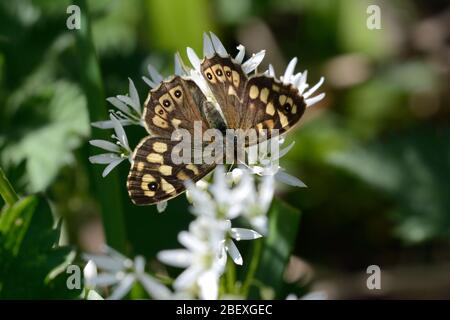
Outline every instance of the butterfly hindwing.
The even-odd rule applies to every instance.
[[[200,121],[202,124],[202,130],[206,130],[208,126],[201,113],[201,107],[206,101],[205,97],[194,81],[175,76],[170,80],[164,81],[156,88],[151,90],[144,106],[144,120],[147,131],[153,135],[170,138],[173,132],[177,129],[187,129],[192,135],[194,132],[194,121]]]
[[[240,119],[245,107],[242,103],[242,97],[246,87],[247,77],[243,71],[241,65],[236,63],[229,57],[224,58],[216,54],[210,58],[205,58],[201,65],[201,71],[217,101],[223,113],[226,122],[229,128],[235,129],[239,128]]]
[[[240,127],[244,130],[254,128],[258,134],[263,133],[265,128],[268,136],[260,138],[270,138],[272,129],[277,129],[279,134],[282,134],[298,123],[305,110],[306,105],[302,96],[298,94],[298,90],[290,84],[285,84],[271,77],[263,75],[251,77],[247,82],[243,102],[246,107],[246,111],[241,118]]]
[[[214,164],[175,163],[172,159],[172,151],[179,145],[180,141],[173,141],[169,138],[161,137],[147,137],[142,140],[136,148],[133,154],[132,165],[127,181],[127,186],[129,195],[135,205],[143,205],[154,204],[174,197],[185,191],[185,183],[189,180],[195,182],[202,178],[215,168]]]

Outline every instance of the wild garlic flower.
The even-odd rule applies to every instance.
[[[122,126],[133,125],[139,125],[143,126],[141,103],[138,93],[133,81],[129,77],[129,95],[118,95],[115,97],[110,97],[105,99],[114,106],[118,110],[110,110],[110,113],[114,115],[118,119]],[[114,127],[114,123],[110,120],[105,121],[100,121],[92,123],[92,126],[103,129],[110,129]]]
[[[175,280],[173,284],[174,289],[178,292],[186,292],[203,299],[217,299],[218,295],[219,279],[224,270],[226,261],[226,256],[225,249],[219,245],[224,237],[224,226],[209,217],[200,217],[193,221],[189,227],[189,232],[183,231],[179,233],[178,240],[186,249],[164,250],[158,253],[157,257],[162,262],[168,265],[185,269]]]
[[[103,272],[90,272],[90,276],[85,278],[86,287],[90,288],[103,287],[113,287],[112,291],[107,299],[112,300],[117,300],[123,298],[131,289],[135,282],[139,282],[151,298],[156,299],[168,299],[172,294],[169,289],[162,284],[156,279],[145,272],[145,260],[142,256],[138,256],[133,260],[129,259],[113,249],[109,247],[104,248],[105,253],[100,255],[96,254],[83,254],[83,258],[91,264],[90,268],[100,269]]]
[[[297,88],[299,92],[298,93],[303,96],[305,100],[306,106],[309,107],[315,104],[320,101],[325,97],[325,93],[319,94],[313,97],[311,97],[322,84],[324,80],[323,76],[312,88],[305,92],[305,91],[309,86],[307,82],[307,69],[302,74],[301,72],[294,74],[294,70],[297,63],[297,59],[295,56],[289,63],[284,73],[284,75],[279,78],[285,84],[290,84]],[[276,78],[275,72],[273,66],[269,64],[269,69],[264,73],[269,76]]]
[[[125,132],[120,121],[112,114],[110,116],[110,120],[113,125],[115,133],[112,137],[116,142],[114,143],[109,141],[103,140],[90,140],[89,143],[94,146],[110,152],[89,157],[89,161],[94,164],[108,164],[101,175],[105,177],[119,164],[127,158],[131,163],[131,154],[132,152],[129,146],[127,137]]]
[[[258,186],[255,182],[254,176],[249,174],[244,173],[249,169],[236,168],[231,172],[234,181],[240,181],[240,183],[247,185],[247,188],[251,190],[248,194],[245,200],[245,209],[242,214],[242,215],[255,230],[261,235],[266,236],[268,227],[268,219],[267,215],[274,196],[275,188],[275,180],[274,175],[263,175]]]
[[[254,174],[261,176],[275,176],[276,180],[291,186],[300,187],[306,187],[306,185],[299,179],[287,173],[279,164],[279,160],[287,154],[291,150],[295,143],[294,140],[291,144],[277,152],[269,152],[272,150],[266,150],[265,152],[261,152],[261,144],[248,147],[247,152],[248,160],[248,164],[243,164]],[[272,138],[276,144],[277,140],[280,146],[285,143],[285,139],[281,137]]]
[[[232,175],[225,174],[223,166],[219,166],[214,173],[214,180],[212,184],[207,185],[206,189],[202,189],[196,185],[188,185],[189,198],[192,202],[191,212],[199,217],[206,217],[221,227],[222,232],[221,245],[228,253],[235,263],[241,265],[243,261],[239,251],[233,241],[233,239],[237,241],[244,240],[253,240],[262,236],[252,229],[236,228],[231,228],[231,220],[246,214],[249,208],[248,201],[254,198],[252,194],[254,190],[253,180],[249,181],[248,173],[244,172],[244,176],[239,183],[233,183]]]

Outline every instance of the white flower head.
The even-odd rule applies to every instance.
[[[90,268],[100,269],[102,272],[96,274],[92,274],[86,278],[87,284],[90,288],[101,287],[114,287],[108,299],[113,300],[117,300],[123,298],[131,289],[135,282],[139,282],[149,295],[151,297],[155,299],[167,299],[172,296],[170,290],[153,277],[145,272],[145,260],[142,256],[138,256],[131,260],[109,247],[104,247],[104,254],[83,254],[83,258],[91,264]]]
[[[299,179],[287,173],[279,164],[279,160],[287,154],[291,150],[295,143],[294,141],[286,147],[279,150],[278,148],[267,150],[262,150],[261,146],[265,143],[271,145],[275,142],[281,146],[285,141],[284,137],[276,136],[269,140],[270,142],[265,141],[263,144],[253,145],[247,148],[248,164],[242,163],[244,165],[254,174],[261,176],[268,176],[266,175],[274,176],[280,182],[297,187],[306,187],[306,185]]]
[[[225,249],[220,247],[221,242],[218,239],[223,239],[224,229],[213,219],[206,217],[199,217],[191,223],[189,232],[183,231],[179,233],[178,240],[186,249],[164,250],[158,253],[158,259],[168,265],[185,269],[177,278],[173,285],[175,290],[180,292],[194,291],[199,298],[204,299],[217,299],[218,295],[218,284],[220,276],[224,271],[226,259]]]
[[[245,184],[238,184],[234,185],[231,176],[226,174],[223,166],[218,166],[214,173],[213,183],[209,184],[207,189],[202,189],[196,185],[189,183],[187,185],[187,189],[189,192],[189,196],[192,201],[193,205],[191,210],[194,214],[208,216],[218,219],[225,219],[223,220],[233,219],[239,216],[244,208],[244,201],[251,190]]]
[[[307,82],[307,70],[294,74],[294,70],[297,63],[297,59],[295,56],[289,63],[285,71],[283,76],[280,77],[280,80],[285,84],[290,84],[298,89],[298,94],[302,96],[305,100],[306,106],[309,107],[315,104],[320,101],[325,97],[325,93],[321,93],[313,97],[311,97],[324,82],[324,78],[322,76],[320,79],[312,88],[305,92],[305,90],[310,87]],[[276,78],[275,72],[273,66],[269,64],[269,69],[264,73],[271,77]]]
[[[129,146],[127,137],[125,132],[120,121],[112,114],[110,114],[110,120],[113,126],[115,133],[112,137],[116,142],[114,143],[109,141],[103,140],[92,140],[88,142],[94,146],[102,149],[109,152],[89,157],[89,162],[96,164],[108,164],[101,175],[105,177],[119,164],[124,160],[127,159],[131,162],[131,150]]]
[[[129,95],[118,95],[115,97],[110,97],[106,99],[110,103],[117,109],[115,110],[113,109],[109,112],[114,115],[114,117],[118,119],[122,126],[133,125],[139,125],[143,126],[142,116],[142,112],[140,99],[136,88],[133,81],[129,78]],[[113,128],[115,124],[110,120],[105,121],[100,121],[92,123],[92,126],[103,129],[108,129]]]

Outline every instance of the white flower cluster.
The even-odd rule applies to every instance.
[[[227,174],[223,166],[218,166],[211,183],[201,181],[187,184],[187,197],[192,202],[191,211],[196,217],[187,230],[179,233],[178,238],[184,249],[164,250],[158,253],[158,259],[168,265],[185,269],[173,282],[174,293],[155,278],[145,272],[145,260],[141,257],[136,257],[133,261],[106,247],[104,255],[84,255],[85,260],[90,261],[91,272],[86,277],[88,287],[113,287],[109,299],[120,299],[128,293],[135,282],[139,282],[151,297],[156,299],[183,298],[217,299],[219,295],[219,281],[225,269],[228,255],[236,265],[243,265],[243,259],[235,242],[260,238],[268,232],[267,214],[273,198],[275,179],[293,186],[305,187],[304,183],[284,171],[279,165],[278,160],[292,148],[293,142],[275,155],[266,154],[262,157],[250,147],[247,151],[250,165],[244,163]],[[142,112],[139,96],[132,80],[129,79],[129,95],[120,95],[106,99],[116,108],[110,113],[110,120],[93,123],[93,126],[104,129],[113,128],[116,134],[112,136],[116,143],[103,140],[91,140],[91,145],[104,149],[107,153],[89,157],[92,163],[107,164],[102,176],[107,175],[111,170],[125,159],[131,160],[131,150],[123,127],[129,125],[143,125]],[[208,99],[220,108],[200,70],[201,60],[192,49],[188,47],[187,54],[193,68],[185,67],[179,55],[175,55],[175,74],[193,79]],[[308,107],[324,98],[324,93],[310,97],[323,82],[323,78],[304,94],[308,86],[306,82],[307,72],[293,74],[297,59],[293,58],[280,80],[295,86],[305,99]],[[242,66],[244,72],[249,75],[256,70],[264,57],[264,50],[257,53],[244,62],[245,47],[239,44],[237,54],[233,60]],[[204,34],[204,56],[208,58],[216,54],[223,57],[230,56],[215,34]],[[148,68],[149,76],[142,78],[152,88],[156,87],[165,79],[151,64]],[[232,227],[238,217],[254,229]],[[276,77],[271,65],[265,74]],[[163,202],[158,205],[158,210],[164,210],[167,203]],[[283,137],[275,137],[280,145],[285,141]],[[258,159],[251,159],[251,155],[258,155]],[[103,271],[97,274],[97,267]]]
[[[186,249],[165,250],[158,253],[158,259],[166,264],[177,267],[186,268],[174,282],[174,289],[180,292],[188,292],[202,299],[214,299],[218,298],[219,279],[224,271],[228,254],[236,265],[243,265],[243,259],[234,241],[259,239],[266,231],[266,214],[272,200],[274,190],[273,185],[273,176],[265,176],[257,191],[253,176],[245,169],[235,169],[234,173],[225,174],[224,168],[220,166],[215,171],[213,183],[209,184],[202,181],[196,185],[188,184],[188,197],[192,203],[191,211],[197,218],[189,225],[189,231],[182,231],[179,235],[178,240]],[[244,228],[234,228],[231,221],[239,217],[248,218],[248,222],[260,232]]]

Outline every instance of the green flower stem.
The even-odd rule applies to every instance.
[[[87,100],[89,112],[90,120],[95,121],[106,119],[108,115],[100,70],[94,46],[92,40],[89,12],[86,0],[75,0],[74,4],[79,6],[81,14],[81,28],[76,31],[76,44],[78,52],[81,77],[83,87]],[[112,247],[119,251],[124,252],[126,237],[124,218],[122,212],[121,191],[117,172],[112,172],[104,180],[101,175],[101,169],[99,166],[90,164],[87,159],[89,155],[95,154],[95,148],[85,148],[84,158],[89,169],[90,180],[92,184],[93,193],[100,203],[102,212],[102,217],[107,243]],[[106,130],[95,130],[93,136],[96,139],[108,139],[110,135]]]
[[[253,241],[253,252],[252,257],[246,277],[242,287],[241,292],[244,297],[247,297],[250,289],[250,286],[253,284],[256,271],[258,267],[261,255],[261,253],[263,245],[263,239],[258,239]]]
[[[19,199],[19,198],[10,183],[3,171],[1,167],[0,170],[0,194],[8,206],[13,206]]]
[[[230,257],[228,260],[227,258],[226,276],[226,280],[227,290],[229,294],[234,294],[235,292],[236,272],[235,265],[232,259]]]

